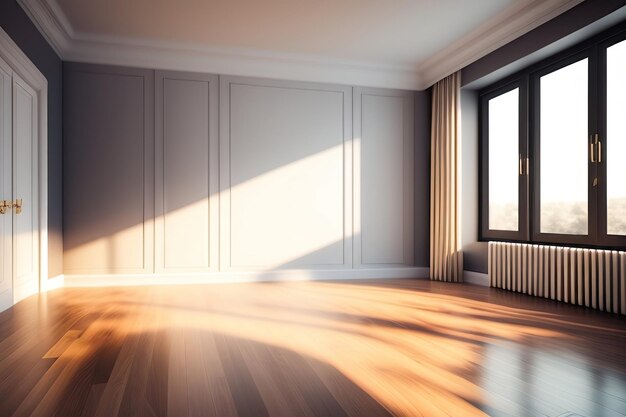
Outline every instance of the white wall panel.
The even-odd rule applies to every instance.
[[[121,274],[154,272],[154,130],[154,72],[147,70],[67,63],[64,84],[64,205],[64,268],[66,274],[93,274],[102,273]]]
[[[221,269],[238,268],[248,269],[303,268],[351,266],[351,159],[350,122],[351,88],[233,78],[225,78],[221,85],[221,238]]]
[[[354,95],[355,135],[355,266],[364,266],[412,265],[414,255],[413,196],[413,97],[411,93],[401,91],[357,88]]]
[[[218,162],[217,124],[218,106],[218,76],[168,72],[157,72],[155,93],[156,113],[156,169],[155,184],[156,188],[155,255],[156,268],[158,272],[196,271],[206,271],[217,268],[218,260],[217,240],[218,236],[218,198],[217,194]]]
[[[276,273],[294,273],[293,278],[320,277],[326,272],[342,277],[405,276],[414,264],[414,92],[163,71],[153,74],[149,71],[71,64],[67,84],[68,107],[66,140],[70,144],[66,204],[66,275],[95,278],[128,274],[172,280],[207,276],[218,279],[239,274],[254,280],[276,278]]]

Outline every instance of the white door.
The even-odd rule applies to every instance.
[[[24,81],[14,74],[13,79],[13,190],[13,274],[14,302],[17,302],[39,291],[38,211],[37,168],[37,94]]]
[[[6,63],[0,59],[0,205],[5,201],[12,201],[12,81],[12,72]],[[3,209],[4,214],[0,214],[0,312],[13,304],[12,255],[12,209]]]

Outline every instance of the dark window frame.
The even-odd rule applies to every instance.
[[[479,241],[509,241],[600,248],[615,250],[626,250],[626,236],[607,235],[606,188],[606,162],[607,158],[606,131],[606,52],[607,48],[626,39],[626,20],[609,29],[566,50],[549,57],[479,91]],[[588,181],[589,223],[588,235],[553,234],[541,233],[539,229],[540,225],[540,187],[539,86],[540,77],[585,58],[589,58],[589,121],[588,144],[591,144],[593,134],[598,133],[602,144],[602,164],[591,164],[588,151],[589,177]],[[488,100],[513,89],[516,85],[520,87],[520,152],[526,151],[530,167],[530,175],[520,176],[520,227],[518,232],[488,230],[489,207],[488,190]],[[594,191],[593,178],[598,178],[599,182]],[[525,139],[525,149],[521,144]],[[522,196],[522,188],[526,192]]]
[[[590,162],[590,148],[587,146],[587,156],[588,176],[587,185],[588,207],[588,235],[582,235],[544,233],[540,231],[540,223],[541,219],[540,206],[541,189],[540,154],[541,145],[540,128],[540,78],[584,59],[588,59],[588,125],[587,132],[588,144],[592,141],[589,139],[597,130],[596,116],[597,112],[596,94],[597,88],[597,78],[594,70],[596,63],[594,47],[585,49],[567,57],[554,62],[531,74],[531,97],[529,101],[533,116],[531,118],[532,122],[531,159],[533,163],[532,174],[529,179],[533,197],[531,208],[531,215],[534,221],[531,234],[533,242],[552,243],[561,243],[587,245],[597,245],[597,230],[598,216],[596,191],[592,185],[592,179],[597,176],[596,169],[597,165]]]
[[[520,157],[521,168],[526,170],[525,160],[528,156],[528,118],[527,105],[528,81],[527,77],[521,76],[512,79],[508,79],[481,95],[479,111],[480,147],[480,183],[481,183],[479,200],[482,207],[489,207],[489,133],[487,127],[489,123],[489,115],[488,108],[490,100],[518,88],[519,92],[519,139],[518,146]],[[519,190],[518,201],[519,205],[518,214],[518,231],[512,231],[494,230],[489,228],[489,209],[481,210],[479,224],[482,236],[492,240],[526,241],[529,235],[528,208],[528,187],[523,175],[518,175],[518,184]]]
[[[607,50],[609,47],[626,40],[626,27],[622,31],[612,35],[598,43],[598,98],[598,133],[601,139],[602,147],[601,152],[602,160],[606,162],[598,165],[598,176],[601,180],[599,184],[598,195],[598,209],[602,216],[604,216],[604,221],[599,222],[598,233],[598,241],[611,248],[619,248],[626,249],[626,236],[616,235],[608,235],[607,230],[607,167],[606,163],[607,159],[607,150],[610,149],[609,139],[607,136]]]

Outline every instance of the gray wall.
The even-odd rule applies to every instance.
[[[424,91],[416,91],[414,99],[415,122],[414,133],[415,137],[414,148],[414,163],[415,177],[414,181],[415,239],[414,245],[415,251],[414,261],[417,266],[428,267],[430,254],[430,151],[431,103],[431,89]]]
[[[373,266],[414,265],[415,252],[414,243],[415,238],[414,225],[414,144],[415,140],[414,127],[414,93],[410,91],[403,91],[358,87],[353,89],[354,106],[353,133],[355,138],[354,161],[354,191],[355,195],[354,224],[360,226],[360,233],[354,233],[354,266]]]
[[[64,68],[64,253],[65,273],[141,273],[152,272],[154,197],[153,116],[154,72],[147,70],[65,63]]]
[[[0,0],[0,26],[13,40],[45,76],[48,82],[48,206],[49,260],[49,277],[53,277],[63,273],[63,217],[62,195],[63,191],[62,174],[62,62],[15,0]]]
[[[379,196],[374,224],[392,222],[400,234],[377,236],[376,245],[400,247],[401,261],[382,250],[384,266],[404,265],[429,266],[429,178],[430,92],[406,92],[287,81],[221,76],[218,103],[217,76],[156,71],[85,64],[64,64],[64,199],[65,273],[71,275],[220,271],[239,269],[351,267],[352,242],[360,242],[360,236],[352,237],[352,210],[359,200],[350,189],[369,177],[368,193],[394,191],[395,200]],[[360,157],[352,152],[353,118],[353,99],[359,109],[364,92],[384,99],[374,112],[364,113],[363,134],[389,143],[364,159],[363,169],[371,170],[376,157],[392,159],[395,175],[358,176],[349,165]],[[198,242],[199,253],[188,252],[189,239]],[[172,234],[175,228],[191,231],[180,236]],[[180,149],[182,143],[193,144],[193,149]],[[216,132],[219,106],[220,132]],[[361,224],[360,230],[373,230]],[[221,206],[219,219],[215,210]]]
[[[478,238],[479,202],[478,198],[479,162],[478,152],[479,148],[479,131],[478,127],[479,115],[479,106],[478,93],[473,90],[462,89],[461,96],[462,140],[462,177],[461,181],[462,229],[461,236],[464,259],[464,270],[483,273],[487,272],[486,258],[483,257],[483,247],[487,244],[483,242],[477,242]]]

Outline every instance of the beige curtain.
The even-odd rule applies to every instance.
[[[430,222],[430,276],[431,280],[454,282],[462,282],[463,262],[462,253],[460,249],[460,233],[459,210],[460,206],[459,193],[460,145],[460,71],[440,81],[433,86],[432,103],[431,146],[431,189]]]

